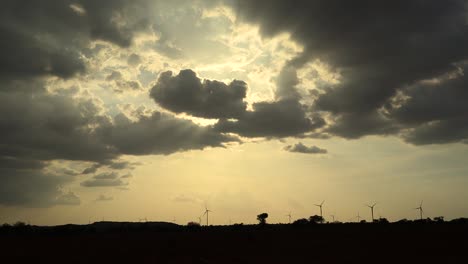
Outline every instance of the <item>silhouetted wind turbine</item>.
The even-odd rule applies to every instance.
[[[289,217],[289,224],[291,224],[291,216],[292,218],[291,213],[290,211],[288,215],[285,215]]]
[[[424,219],[423,218],[423,208],[422,207],[423,201],[421,201],[420,206],[416,208],[413,208],[420,211],[420,220]]]
[[[367,204],[365,205],[371,209],[372,222],[374,222],[374,208],[377,203],[372,204],[374,205],[367,205]]]
[[[201,226],[201,216],[198,217],[199,223]]]
[[[333,215],[329,215],[332,217],[332,222],[335,222],[335,215],[331,214]]]
[[[212,211],[208,209],[206,205],[205,206],[205,211],[203,215],[203,217],[206,213],[206,226],[210,225],[209,224],[209,212],[213,212]]]
[[[324,202],[323,200],[321,204],[316,204],[314,205],[320,208],[320,215],[323,219],[322,208],[322,207],[324,203]]]
[[[358,222],[360,222],[361,216],[360,218],[359,211],[356,217]]]

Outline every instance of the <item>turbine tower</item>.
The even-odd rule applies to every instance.
[[[330,216],[332,217],[332,223],[335,222],[335,215],[331,214]]]
[[[359,223],[361,218],[359,213],[359,211],[356,217],[356,218]]]
[[[365,205],[371,209],[372,222],[374,222],[374,208],[377,203],[372,204],[374,205],[367,205],[367,204]]]
[[[423,220],[423,208],[422,207],[423,201],[421,201],[420,206],[416,208],[413,208],[420,211],[420,220]]]
[[[288,215],[285,215],[289,217],[289,224],[291,224],[291,216],[292,218],[291,213],[290,211]]]
[[[320,208],[320,215],[323,219],[322,208],[322,207],[324,203],[324,202],[323,200],[321,204],[316,204],[314,205]]]
[[[209,212],[213,212],[212,211],[208,209],[206,205],[205,206],[205,211],[203,215],[203,216],[206,215],[206,226],[210,225],[209,224]]]

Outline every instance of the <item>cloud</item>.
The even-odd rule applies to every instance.
[[[106,172],[99,174],[92,177],[92,178],[82,182],[80,185],[84,187],[114,187],[125,186],[129,183],[122,181],[121,177],[117,174],[118,173],[113,172]]]
[[[325,132],[342,137],[350,139],[356,139],[368,135],[389,135],[397,133],[400,129],[399,124],[380,113],[376,111],[372,112],[358,113],[346,113],[335,116],[334,123],[325,129]]]
[[[199,149],[203,149],[207,147],[224,147],[223,143],[239,141],[233,136],[224,135],[216,131],[211,127],[202,127],[197,125],[191,121],[176,118],[170,115],[158,112],[154,112],[151,116],[141,116],[138,121],[133,121],[122,114],[115,117],[113,125],[102,127],[99,131],[100,136],[104,142],[115,147],[121,154],[136,155],[159,154],[166,155],[181,151]]]
[[[61,186],[70,182],[74,179],[69,175],[57,174],[45,171],[45,164],[41,168],[26,166],[18,168],[0,168],[0,202],[2,205],[13,206],[40,207],[47,207],[60,204],[64,205],[72,205],[77,203],[77,199],[73,199],[72,195],[64,194],[61,190]]]
[[[318,117],[310,118],[306,116],[305,107],[293,99],[283,100],[273,102],[261,102],[253,104],[253,111],[248,111],[236,121],[232,121],[224,119],[220,120],[214,127],[222,132],[226,132],[235,133],[247,137],[277,137],[300,136],[315,129],[323,126],[325,122],[322,118]]]
[[[251,1],[238,0],[225,2],[232,5],[241,21],[258,24],[262,35],[271,36],[284,32],[289,32],[292,38],[305,47],[303,52],[290,63],[298,69],[305,66],[306,62],[319,61],[328,65],[332,72],[338,75],[339,83],[322,87],[322,91],[315,100],[312,108],[314,112],[328,113],[334,121],[328,129],[336,135],[352,138],[376,134],[389,134],[400,135],[408,129],[427,139],[420,142],[444,143],[449,141],[435,138],[436,130],[455,142],[464,136],[464,127],[448,120],[457,116],[456,109],[427,98],[428,94],[438,94],[443,101],[453,99],[457,102],[466,95],[463,89],[452,88],[436,90],[426,86],[412,89],[408,94],[407,88],[456,71],[460,64],[468,59],[468,26],[466,22],[467,6],[465,0],[451,0],[442,2],[412,1],[396,1],[381,3],[363,0],[348,2],[330,0],[296,1],[292,4],[287,0]],[[412,98],[388,116],[382,116],[381,110],[389,105],[402,90]],[[439,125],[421,124],[424,120],[432,119],[444,115]],[[446,127],[450,126],[458,131],[449,136],[441,126]],[[403,137],[410,142],[416,142],[412,136]],[[458,86],[455,81],[444,84]],[[359,121],[359,125],[351,126],[354,121]],[[428,131],[434,132],[430,137]]]
[[[100,202],[111,201],[115,199],[111,196],[107,196],[103,194],[100,194],[96,199],[95,201],[98,202]]]
[[[114,81],[121,80],[123,77],[121,73],[121,72],[113,70],[106,78],[107,81]]]
[[[308,147],[300,142],[294,145],[289,145],[284,148],[285,151],[291,152],[307,154],[326,154],[327,152],[327,150],[326,149],[322,149],[316,146],[312,146]]]
[[[120,71],[113,70],[106,78],[106,81],[111,82],[114,84],[112,87],[114,91],[118,93],[122,93],[125,91],[131,91],[140,90],[141,86],[139,82],[137,81],[130,80],[126,79],[125,78]]]
[[[137,54],[133,53],[128,57],[127,62],[130,66],[136,66],[140,64],[141,62],[141,57]]]
[[[97,163],[89,167],[85,168],[82,172],[82,174],[91,174],[96,172],[101,166],[101,164]]]
[[[114,118],[105,115],[101,105],[91,97],[82,95],[79,91],[60,91],[53,93],[46,90],[42,80],[0,80],[0,161],[2,172],[0,176],[0,185],[4,187],[0,192],[0,205],[49,206],[55,205],[55,200],[59,195],[60,184],[69,183],[75,174],[63,171],[53,175],[45,169],[49,161],[60,160],[94,162],[93,166],[83,169],[82,174],[96,173],[99,167],[106,166],[112,169],[131,169],[133,165],[117,159],[123,155],[167,154],[194,149],[202,149],[208,147],[223,147],[224,143],[238,140],[234,137],[223,135],[209,127],[201,127],[190,121],[177,118],[167,114],[154,113],[150,116],[141,116],[131,121],[123,113]],[[83,183],[84,186],[103,186],[107,185],[120,186],[125,184],[123,180],[117,179],[111,180],[95,179]]]
[[[71,191],[67,193],[65,193],[57,197],[56,202],[57,205],[80,205],[81,203],[81,201],[79,197],[72,192]]]
[[[118,45],[122,47],[127,47],[131,44],[134,33],[139,30],[145,28],[145,18],[138,19],[139,10],[144,9],[147,2],[139,0],[135,1],[100,1],[84,0],[44,1],[32,4],[27,1],[5,0],[0,5],[0,34],[2,38],[0,45],[0,77],[5,78],[29,77],[49,75],[53,75],[68,78],[85,71],[85,64],[80,53],[91,40],[104,40]]]
[[[244,100],[247,88],[246,82],[235,80],[228,84],[222,82],[209,80],[202,80],[196,76],[196,73],[191,70],[181,70],[178,75],[173,76],[171,71],[161,73],[157,82],[151,91],[150,96],[159,104],[163,107],[175,113],[186,113],[194,116],[208,118],[234,118],[238,117],[244,113],[246,109],[246,103]]]
[[[108,121],[106,116],[100,114],[100,108],[92,98],[74,98],[70,96],[57,94],[51,94],[42,90],[36,89],[32,92],[23,91],[21,86],[27,86],[29,82],[17,81],[0,83],[6,90],[0,92],[0,143],[3,147],[0,156],[28,160],[51,160],[55,159],[101,161],[114,159],[118,154],[100,141],[90,127],[97,126]]]

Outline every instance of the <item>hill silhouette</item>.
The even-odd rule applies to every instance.
[[[339,223],[319,224],[306,219],[290,224],[272,224],[250,225],[238,224],[226,226],[208,226],[189,225],[185,226],[164,222],[98,222],[87,225],[65,225],[49,227],[33,226],[21,224],[11,226],[6,224],[0,228],[0,247],[2,251],[2,259],[10,263],[31,262],[38,263],[230,263],[335,263],[351,262],[406,263],[410,261],[417,263],[454,263],[465,257],[468,246],[468,219],[461,218],[449,222],[443,221],[400,221],[393,223],[384,222],[372,223]]]

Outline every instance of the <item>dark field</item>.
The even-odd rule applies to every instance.
[[[323,224],[297,226],[291,225],[241,226],[219,226],[190,228],[164,223],[96,223],[91,225],[81,226],[72,225],[55,227],[40,227],[2,228],[0,234],[0,250],[2,263],[360,263],[468,263],[468,227],[467,223],[409,224]]]

